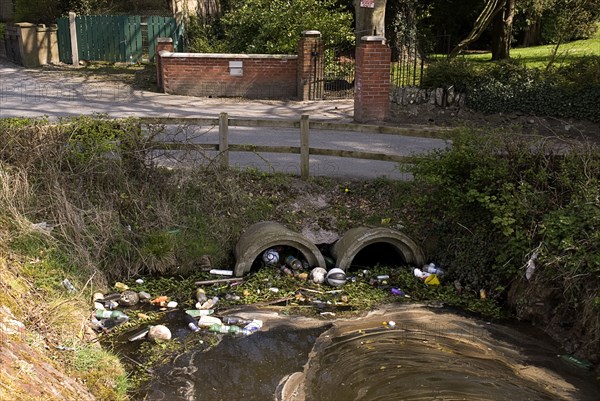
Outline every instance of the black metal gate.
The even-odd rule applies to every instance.
[[[352,99],[354,96],[354,86],[355,68],[354,47],[334,48],[325,49],[321,54],[316,46],[312,54],[310,92],[309,96],[310,100],[345,99]]]

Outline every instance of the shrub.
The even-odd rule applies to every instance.
[[[546,71],[525,67],[517,62],[502,62],[475,67],[473,63],[463,60],[454,60],[438,62],[428,67],[423,87],[448,87],[453,86],[458,90],[466,93],[467,105],[474,110],[486,113],[511,112],[521,112],[552,117],[585,119],[600,123],[600,56],[589,56],[581,59],[569,65]]]
[[[408,170],[414,174],[414,183],[417,193],[415,200],[418,207],[418,221],[427,222],[421,225],[419,236],[431,245],[429,251],[431,258],[446,267],[451,278],[456,279],[473,292],[485,287],[493,296],[500,297],[513,280],[524,275],[524,266],[535,248],[539,254],[535,279],[556,290],[561,298],[557,302],[572,306],[576,310],[597,310],[594,301],[600,297],[600,245],[600,148],[587,145],[563,145],[560,152],[548,142],[527,140],[516,135],[477,132],[466,130],[456,134],[451,148],[426,156],[419,156]],[[600,322],[597,313],[589,313],[581,319],[588,319],[585,324],[600,341]]]

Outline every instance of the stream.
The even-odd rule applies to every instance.
[[[600,385],[593,373],[572,365],[559,357],[560,351],[541,331],[524,324],[514,323],[506,325],[486,322],[445,308],[433,308],[422,305],[401,304],[387,306],[356,318],[313,318],[281,315],[265,309],[245,309],[235,315],[264,320],[262,330],[250,336],[216,335],[222,338],[213,348],[187,351],[155,370],[151,380],[144,388],[139,399],[176,401],[261,400],[294,401],[461,400],[598,400]],[[182,328],[174,330],[174,337],[197,335],[185,329],[185,323],[179,322]]]

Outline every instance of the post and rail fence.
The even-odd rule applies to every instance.
[[[410,163],[412,156],[355,150],[347,150],[310,147],[310,130],[331,130],[349,132],[359,132],[368,135],[374,134],[395,135],[411,137],[448,139],[450,129],[442,127],[402,127],[318,121],[311,121],[308,115],[303,115],[298,119],[266,119],[232,118],[226,113],[221,113],[218,118],[140,118],[140,124],[148,126],[157,125],[169,126],[174,125],[193,125],[219,127],[219,138],[218,143],[192,143],[185,141],[154,141],[152,147],[157,150],[172,151],[184,150],[189,151],[218,151],[218,160],[223,168],[229,168],[229,152],[260,152],[294,154],[300,155],[300,177],[305,180],[309,178],[309,168],[310,156],[329,156],[401,163]],[[299,130],[299,146],[287,146],[240,144],[229,143],[229,127],[263,127]]]

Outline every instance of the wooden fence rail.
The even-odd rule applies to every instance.
[[[210,150],[219,152],[220,162],[224,167],[229,167],[229,152],[261,152],[295,154],[300,154],[300,170],[302,179],[308,179],[310,155],[315,155],[362,159],[403,163],[410,162],[412,156],[350,150],[331,149],[310,147],[310,130],[331,130],[375,134],[396,135],[414,137],[448,139],[449,129],[443,128],[421,127],[409,128],[405,127],[379,126],[345,123],[310,121],[308,115],[304,115],[298,120],[264,119],[229,118],[228,113],[221,113],[219,118],[140,118],[140,124],[145,125],[199,125],[219,127],[219,143],[197,144],[186,142],[170,142],[158,141],[153,143],[153,148],[161,150]],[[229,127],[250,127],[293,128],[299,129],[299,146],[284,146],[241,144],[229,144]]]

